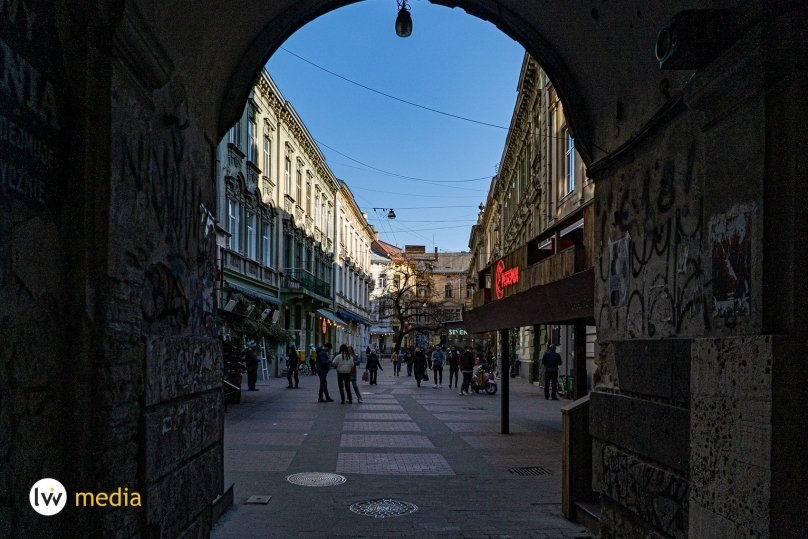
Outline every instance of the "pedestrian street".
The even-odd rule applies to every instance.
[[[432,389],[432,381],[418,389],[412,377],[392,377],[392,366],[385,360],[376,385],[359,382],[364,404],[340,404],[335,372],[328,373],[329,391],[335,402],[317,403],[318,377],[301,377],[299,389],[286,389],[285,378],[259,382],[257,392],[244,393],[241,404],[229,406],[225,418],[224,460],[226,488],[234,484],[234,504],[219,520],[213,531],[213,538],[306,537],[516,537],[555,538],[591,537],[583,528],[561,516],[561,406],[570,401],[546,401],[540,389],[518,378],[510,381],[510,435],[500,435],[500,394],[459,396],[457,388]]]

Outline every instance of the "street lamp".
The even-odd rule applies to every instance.
[[[387,217],[389,220],[393,220],[396,218],[396,214],[392,208],[371,208],[375,211],[383,212],[387,211]]]
[[[409,37],[412,32],[412,19],[409,12],[410,10],[407,0],[397,0],[399,11],[395,23],[396,34],[400,37]]]

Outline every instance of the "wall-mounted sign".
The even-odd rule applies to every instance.
[[[326,334],[327,332],[327,323],[325,318],[321,318],[321,330],[323,334]]]
[[[500,259],[497,263],[495,273],[495,279],[494,286],[497,299],[502,299],[504,296],[506,287],[517,284],[519,280],[519,270],[518,266],[506,270],[504,260]]]

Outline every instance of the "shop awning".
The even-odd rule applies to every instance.
[[[368,325],[368,322],[363,318],[359,316],[344,310],[337,310],[336,313],[338,316],[345,320],[357,322],[363,324]]]
[[[282,302],[279,299],[262,292],[225,280],[224,285],[229,288],[251,297],[265,301],[273,305],[279,306]]]
[[[588,269],[566,278],[544,285],[537,285],[523,292],[494,301],[475,309],[463,311],[463,325],[468,333],[477,333],[543,324],[562,324],[583,319],[594,326],[594,269]]]
[[[369,333],[377,335],[391,335],[395,333],[392,327],[388,326],[384,326],[374,325],[369,328]]]
[[[345,322],[330,311],[326,309],[317,309],[317,314],[339,325],[344,327],[346,326]]]

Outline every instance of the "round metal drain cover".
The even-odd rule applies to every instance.
[[[304,486],[316,487],[331,486],[338,485],[346,482],[346,477],[337,474],[317,472],[304,472],[302,473],[298,473],[287,476],[287,481],[293,484]]]
[[[398,500],[388,499],[379,499],[356,503],[350,506],[350,510],[355,513],[367,516],[372,516],[376,518],[385,518],[406,515],[417,511],[418,507],[411,503]]]

